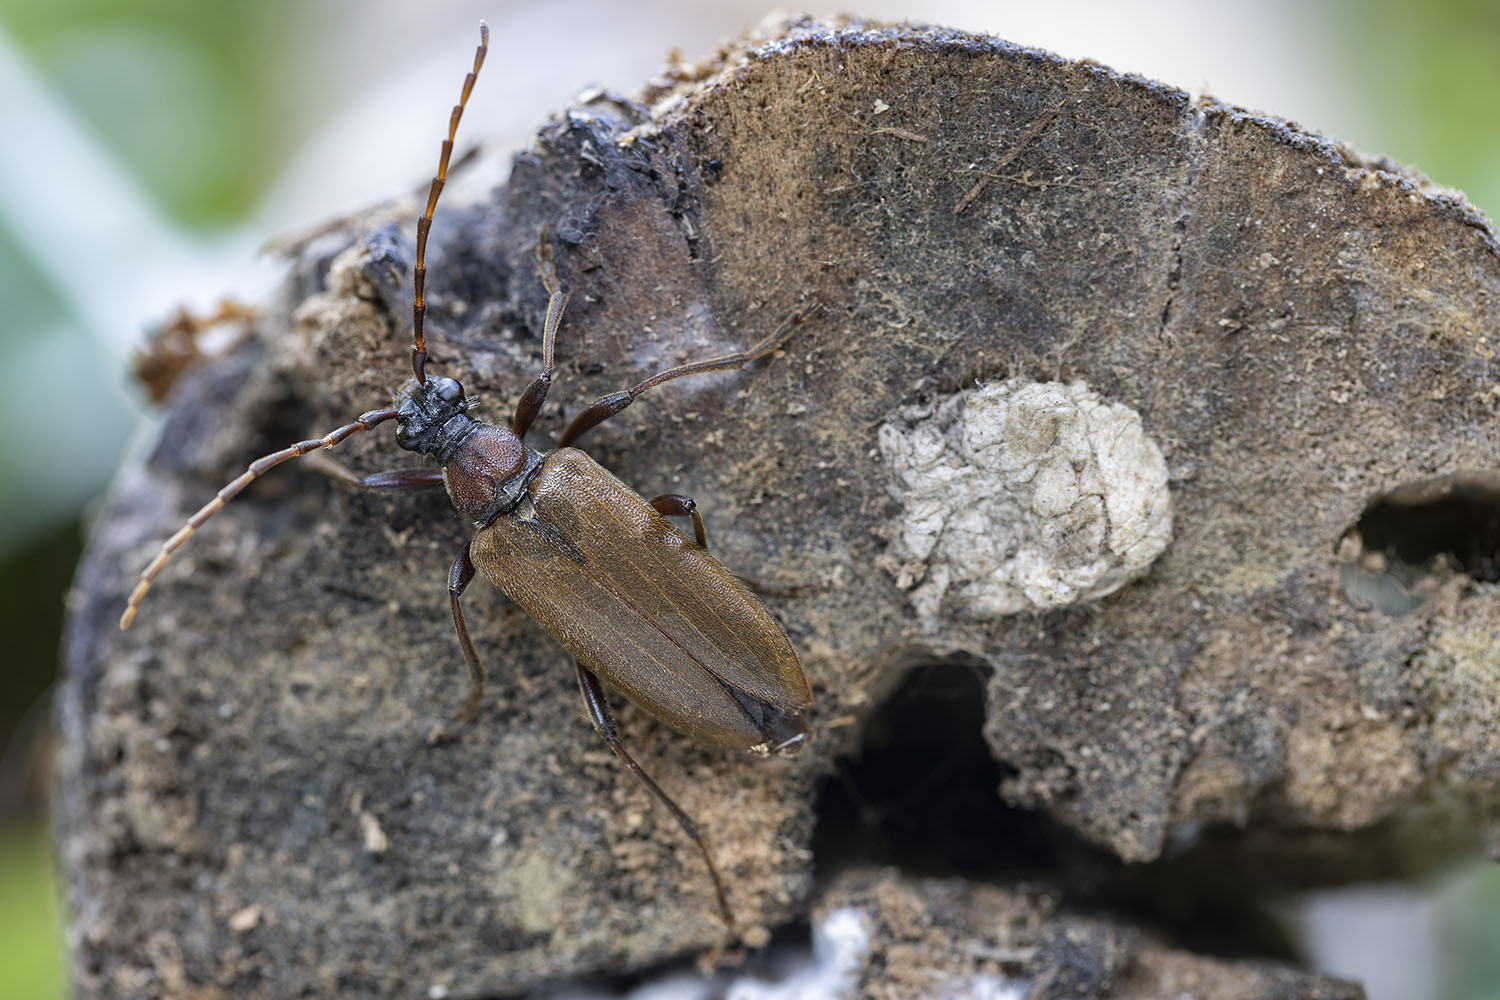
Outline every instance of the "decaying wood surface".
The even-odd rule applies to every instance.
[[[1150,861],[1208,824],[1240,826],[1261,856],[1306,860],[1325,879],[1370,856],[1429,857],[1479,838],[1500,772],[1500,604],[1494,579],[1451,565],[1416,609],[1398,616],[1347,596],[1338,548],[1372,502],[1403,487],[1436,495],[1459,480],[1493,509],[1500,461],[1500,243],[1463,198],[1291,126],[1102,68],[943,29],[796,21],[669,72],[636,100],[602,96],[549,122],[492,193],[453,190],[432,231],[429,371],[458,377],[502,421],[537,366],[545,294],[534,259],[542,233],[573,295],[559,341],[560,375],[538,429],[552,435],[585,403],[665,365],[744,347],[810,297],[824,307],[781,355],[742,373],[672,382],[589,435],[588,450],[640,492],[694,495],[718,556],[737,573],[817,586],[769,603],[801,653],[817,699],[814,747],[795,761],[742,759],[690,745],[629,706],[617,706],[626,743],[707,832],[744,922],[773,928],[809,911],[815,791],[907,669],[956,656],[988,672],[988,746],[1010,770],[1002,791],[1128,861]],[[295,465],[258,482],[179,553],[127,635],[114,626],[132,579],[163,537],[251,458],[385,404],[406,371],[414,203],[326,231],[297,250],[286,287],[235,353],[179,378],[151,448],[123,468],[78,576],[67,648],[57,817],[80,995],[464,995],[513,992],[562,975],[637,967],[715,944],[714,899],[692,848],[589,729],[565,654],[541,629],[477,582],[465,604],[493,683],[481,716],[453,745],[428,746],[424,735],[464,698],[463,667],[447,616],[446,570],[470,532],[441,497],[363,496]],[[897,547],[909,515],[880,440],[883,426],[911,430],[977,382],[1077,383],[1134,413],[1164,460],[1173,532],[1146,575],[1089,604],[989,617],[941,590],[925,617],[911,603],[937,567]],[[411,464],[384,431],[352,438],[336,456],[362,473]]]
[[[1364,1000],[1359,985],[1270,963],[1196,956],[1168,948],[1143,932],[1096,917],[1070,914],[1047,888],[1034,885],[1011,889],[953,879],[909,879],[892,872],[856,869],[839,876],[817,902],[818,926],[827,927],[830,918],[852,922],[862,931],[867,951],[853,967],[849,995],[874,1000],[903,1000],[914,997],[1109,997],[1115,1000],[1154,1000],[1165,997]]]

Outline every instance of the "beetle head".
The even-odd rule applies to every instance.
[[[457,417],[468,421],[467,413],[468,403],[461,384],[454,379],[444,377],[418,382],[414,379],[409,381],[398,398],[396,440],[399,446],[404,449],[424,454],[437,454],[452,431],[449,426]]]

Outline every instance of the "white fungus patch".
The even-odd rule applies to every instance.
[[[852,907],[842,907],[831,912],[813,929],[811,961],[802,964],[779,982],[769,983],[751,978],[742,978],[731,985],[725,993],[726,1000],[822,1000],[849,996],[868,957],[870,932],[864,912]]]
[[[1166,466],[1159,448],[1145,434],[1138,414],[1121,403],[1107,403],[1082,383],[1039,383],[1011,379],[956,394],[934,407],[908,409],[879,429],[878,446],[892,474],[891,489],[904,508],[892,536],[892,569],[923,621],[933,626],[946,596],[967,616],[986,620],[1026,610],[1053,608],[1103,597],[1144,573],[1170,541],[1172,526]]]
[[[870,955],[870,917],[861,909],[847,905],[831,912],[812,928],[811,948],[776,943],[760,965],[775,972],[769,977],[722,973],[707,979],[695,971],[674,973],[652,979],[625,993],[592,989],[576,989],[537,994],[538,999],[553,1000],[839,1000],[851,996]],[[973,994],[991,1000],[990,994]]]
[[[1028,979],[1015,979],[994,975],[976,974],[962,979],[949,979],[941,988],[937,995],[943,1000],[1026,1000],[1033,992],[1035,981]]]

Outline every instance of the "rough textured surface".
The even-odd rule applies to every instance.
[[[1171,539],[1171,517],[1166,468],[1159,448],[1143,433],[1139,417],[1122,404],[1106,404],[1084,384],[1030,383],[1012,379],[953,395],[936,408],[914,407],[878,429],[879,448],[892,473],[892,493],[901,504],[900,520],[893,526],[890,566],[924,622],[941,632],[940,604],[951,588],[960,613],[978,620],[1065,606],[1105,597],[1147,570]]]
[[[838,878],[814,909],[816,920],[846,907],[858,915],[870,940],[853,995],[870,1000],[934,997],[946,1000],[1021,997],[1031,1000],[1147,1000],[1166,997],[1176,1000],[1362,1000],[1364,992],[1358,985],[1265,962],[1236,962],[1201,957],[1166,945],[1137,930],[1102,919],[1068,913],[1054,894],[1040,886],[1011,890],[950,880],[908,880],[891,871],[854,870]]]
[[[536,368],[545,295],[533,257],[539,231],[549,234],[573,297],[559,343],[559,377],[538,432],[659,367],[753,343],[809,295],[825,308],[778,356],[747,372],[672,382],[589,435],[590,453],[639,490],[695,495],[725,564],[757,578],[820,583],[794,599],[767,599],[801,653],[817,699],[814,749],[794,761],[743,760],[692,746],[626,705],[618,712],[627,745],[705,827],[746,925],[782,923],[804,908],[815,783],[906,669],[950,654],[989,668],[989,745],[1011,774],[1003,789],[1128,860],[1151,860],[1209,823],[1245,824],[1249,840],[1328,879],[1354,858],[1410,859],[1415,828],[1440,851],[1474,838],[1500,776],[1500,603],[1495,582],[1465,570],[1399,618],[1345,596],[1336,548],[1374,500],[1407,484],[1470,480],[1500,471],[1499,250],[1494,232],[1462,199],[1289,126],[1093,66],[946,30],[801,23],[665,77],[638,103],[605,96],[548,124],[499,190],[478,199],[457,178],[432,232],[429,371],[458,377],[502,420]],[[251,340],[227,357],[179,378],[152,446],[123,468],[78,575],[67,642],[57,823],[70,900],[75,980],[82,995],[466,995],[513,991],[567,972],[633,967],[715,944],[712,894],[691,848],[589,730],[560,647],[486,586],[472,586],[465,604],[493,683],[481,717],[454,745],[427,747],[423,737],[465,693],[443,584],[467,531],[441,497],[363,496],[296,466],[259,481],[182,550],[125,636],[113,627],[132,578],[171,529],[251,458],[385,404],[406,370],[410,206],[324,233],[299,249],[282,300],[268,305]],[[1146,577],[1086,607],[976,622],[945,598],[934,635],[881,564],[898,511],[876,432],[908,408],[1010,376],[1085,385],[1136,413],[1168,464],[1175,537]],[[409,464],[385,433],[351,438],[338,457],[362,473]],[[1388,833],[1385,851],[1358,853],[1345,831]]]

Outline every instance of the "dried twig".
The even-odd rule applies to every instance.
[[[1060,100],[1045,111],[1026,131],[1012,148],[1003,155],[993,169],[984,173],[976,183],[954,206],[955,214],[961,213],[983,190],[990,180],[997,176],[999,171],[1015,159],[1020,153],[1051,121],[1060,111],[1064,102]]]

